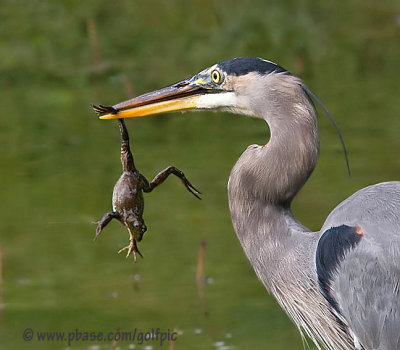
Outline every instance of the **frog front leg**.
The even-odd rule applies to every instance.
[[[182,171],[173,166],[170,166],[165,169],[156,175],[153,180],[149,183],[145,177],[141,175],[143,182],[142,188],[144,192],[150,192],[156,187],[165,181],[168,176],[172,174],[178,177],[182,182],[189,192],[193,194],[196,198],[201,199],[199,196],[200,192],[191,184]]]
[[[115,212],[107,212],[102,218],[102,219],[97,222],[94,223],[97,224],[96,233],[95,239],[96,238],[100,235],[100,234],[106,225],[113,219],[120,219],[120,217],[119,213]]]

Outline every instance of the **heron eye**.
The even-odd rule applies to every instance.
[[[211,78],[212,80],[215,84],[219,84],[221,81],[221,76],[219,72],[220,71],[214,70],[213,70],[211,74]]]

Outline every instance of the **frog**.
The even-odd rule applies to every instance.
[[[135,166],[134,159],[130,147],[128,131],[124,119],[118,119],[121,138],[121,154],[122,174],[115,184],[112,197],[112,211],[105,214],[99,221],[95,222],[97,225],[95,239],[99,236],[108,223],[114,219],[120,221],[123,225],[127,227],[129,234],[129,245],[119,250],[118,254],[127,251],[127,259],[132,253],[136,263],[138,254],[142,259],[143,257],[137,246],[137,242],[141,241],[147,228],[143,218],[144,206],[144,193],[149,193],[162,183],[172,174],[179,178],[188,191],[197,199],[201,199],[201,193],[190,182],[182,171],[173,166],[169,166],[160,172],[149,182],[144,175],[139,172]]]

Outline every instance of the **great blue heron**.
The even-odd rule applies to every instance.
[[[336,207],[328,217],[319,232],[311,232],[294,218],[290,208],[292,200],[311,174],[318,160],[319,142],[316,113],[310,100],[314,96],[300,80],[278,65],[259,58],[236,58],[215,64],[190,78],[170,86],[109,107],[99,106],[97,111],[103,119],[136,117],[173,111],[200,109],[224,110],[263,119],[268,123],[271,137],[267,145],[251,145],[246,149],[232,169],[228,184],[229,204],[233,225],[243,248],[258,277],[302,332],[312,339],[318,348],[335,349],[400,349],[400,182],[385,182],[361,189]]]

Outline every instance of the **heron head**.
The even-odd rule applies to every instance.
[[[280,66],[270,61],[253,57],[242,57],[223,61],[205,69],[192,77],[167,87],[119,103],[111,107],[101,106],[92,106],[101,119],[110,119],[140,117],[162,113],[178,111],[199,110],[220,110],[262,118],[266,120],[270,126],[277,124],[277,129],[281,129],[284,125],[314,124],[316,115],[311,102],[312,98],[320,105],[334,126],[339,137],[344,153],[349,174],[350,170],[346,149],[341,133],[329,112],[317,97],[297,78]]]
[[[275,63],[260,58],[250,57],[243,57],[220,62],[202,71],[194,76],[162,89],[145,94],[117,104],[111,107],[98,106],[94,107],[101,119],[108,119],[138,117],[176,111],[201,110],[223,110],[257,117],[261,116],[259,109],[263,108],[268,99],[266,88],[273,87],[270,91],[277,91],[284,81],[285,76],[291,80],[296,79],[287,71]],[[275,83],[271,80],[279,78]],[[277,81],[282,83],[277,85]]]

